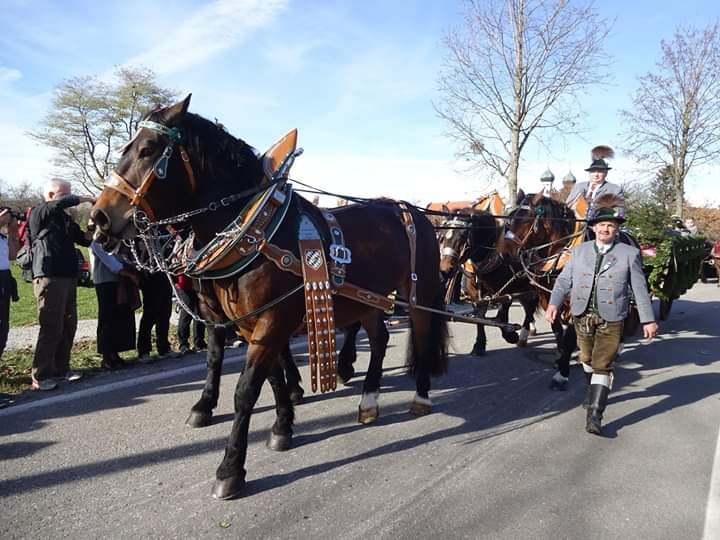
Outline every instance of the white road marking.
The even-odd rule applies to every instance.
[[[81,390],[58,395],[45,397],[26,403],[11,406],[0,410],[0,417],[10,416],[41,407],[45,407],[77,400],[100,394],[177,376],[207,370],[205,360],[203,362],[184,367],[141,376],[125,380],[95,386]],[[225,354],[223,366],[235,365],[245,360],[245,351],[238,354]],[[291,344],[291,349],[294,353],[297,349],[304,350],[307,344],[301,340]]]
[[[703,540],[717,540],[720,536],[720,431],[719,429],[710,481],[710,485],[706,510],[703,538]]]

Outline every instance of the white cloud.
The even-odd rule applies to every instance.
[[[300,156],[292,168],[291,177],[317,188],[336,194],[363,197],[389,197],[424,204],[433,201],[462,200],[474,198],[491,190],[492,183],[468,176],[458,171],[454,162],[442,160],[418,159],[386,159],[369,156],[349,154],[317,155]],[[335,206],[336,195],[322,195],[320,205]],[[301,185],[295,184],[296,189],[304,189]],[[310,199],[313,195],[304,195]]]
[[[0,65],[0,84],[11,83],[18,80],[22,77],[22,73],[18,70],[13,68],[7,68]]]
[[[288,0],[217,0],[211,4],[203,7],[177,25],[164,24],[160,43],[151,49],[129,59],[125,64],[147,66],[160,75],[167,75],[185,70],[233,47],[245,40],[257,29],[267,25],[286,7]]]

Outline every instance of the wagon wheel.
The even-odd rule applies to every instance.
[[[660,305],[659,316],[660,320],[666,320],[670,312],[673,302],[673,298],[666,299],[668,300],[660,299]]]

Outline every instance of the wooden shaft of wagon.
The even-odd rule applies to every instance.
[[[493,326],[501,328],[507,331],[516,331],[522,329],[521,325],[513,323],[503,323],[488,319],[476,317],[472,317],[461,315],[424,306],[416,305],[412,305],[406,302],[395,300],[394,303],[402,307],[410,309],[417,309],[445,316],[451,321],[456,322],[463,322],[475,324],[481,324],[489,326]]]

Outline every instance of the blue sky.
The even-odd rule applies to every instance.
[[[218,118],[234,134],[263,151],[287,130],[297,126],[305,154],[297,161],[292,174],[302,181],[333,191],[362,196],[384,195],[421,201],[477,196],[496,186],[484,173],[468,173],[453,159],[454,147],[443,135],[445,127],[431,105],[439,100],[436,83],[445,52],[442,40],[446,32],[459,24],[463,3],[451,1],[416,1],[188,0],[102,2],[3,0],[3,15],[0,19],[0,179],[11,184],[27,180],[39,185],[52,174],[49,151],[27,139],[25,132],[36,127],[49,108],[53,88],[65,77],[109,74],[116,65],[143,65],[156,71],[160,85],[193,95],[191,110],[209,118]],[[717,2],[707,0],[623,2],[612,0],[597,4],[598,11],[613,24],[605,49],[611,55],[613,75],[604,87],[593,89],[582,99],[586,132],[580,136],[556,137],[546,145],[532,144],[523,155],[519,185],[531,191],[538,190],[540,173],[548,167],[560,178],[570,169],[582,180],[591,147],[597,144],[621,145],[618,109],[628,107],[636,77],[654,68],[662,38],[670,38],[676,24],[703,26],[720,16]],[[717,176],[718,167],[705,167],[688,177],[687,196],[693,203],[718,203],[710,179]],[[624,182],[642,179],[626,156],[618,155],[609,180]]]

